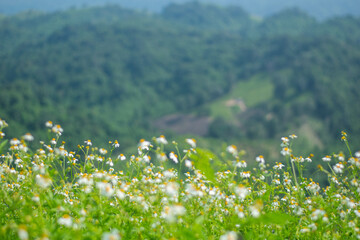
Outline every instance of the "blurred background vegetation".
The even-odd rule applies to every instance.
[[[351,146],[358,151],[360,128],[360,93],[360,18],[355,16],[339,16],[320,21],[297,8],[290,8],[263,18],[253,16],[240,7],[225,7],[194,2],[181,4],[170,4],[158,13],[125,9],[117,5],[75,8],[47,13],[32,11],[0,16],[0,117],[6,120],[10,126],[5,132],[8,137],[18,137],[28,132],[33,133],[37,141],[46,139],[45,122],[51,120],[64,128],[63,138],[71,149],[89,138],[98,146],[106,145],[109,140],[119,139],[122,151],[127,152],[134,148],[140,139],[165,134],[168,139],[181,139],[192,136],[199,140],[201,146],[211,148],[218,153],[230,142],[247,151],[250,159],[262,153],[269,159],[278,160],[280,137],[292,133],[299,135],[296,149],[303,154],[314,153],[318,160],[325,154],[335,152],[345,147],[340,147],[340,131],[344,130],[349,133]]]

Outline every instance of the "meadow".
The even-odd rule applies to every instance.
[[[263,156],[245,160],[244,152],[237,146],[229,145],[219,156],[206,149],[198,148],[196,139],[184,139],[186,148],[180,148],[183,144],[168,140],[163,136],[140,140],[137,151],[130,155],[121,154],[121,142],[110,140],[107,148],[97,148],[90,139],[82,142],[73,150],[66,150],[66,143],[60,139],[64,128],[50,121],[45,123],[49,140],[40,142],[40,148],[31,148],[35,143],[34,138],[30,133],[18,138],[7,139],[3,129],[9,126],[5,120],[0,119],[1,186],[0,239],[204,239],[359,239],[360,197],[359,177],[360,161],[360,152],[352,152],[349,147],[348,136],[344,131],[340,140],[344,143],[344,152],[334,153],[316,160],[314,156],[294,156],[292,146],[298,136],[292,135],[279,139],[281,158],[274,164],[269,164]],[[322,162],[316,167],[328,180],[328,186],[322,186],[304,173],[305,169],[316,162]],[[248,166],[255,162],[254,168]]]

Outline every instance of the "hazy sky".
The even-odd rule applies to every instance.
[[[360,0],[199,0],[202,2],[219,4],[220,5],[239,5],[249,12],[253,14],[262,16],[271,14],[284,8],[297,6],[312,15],[320,18],[338,15],[350,14],[360,16]],[[129,8],[134,8],[142,10],[159,11],[165,6],[171,2],[180,3],[190,1],[188,0],[0,0],[0,13],[7,14],[11,14],[26,10],[55,11],[53,10],[65,9],[74,6],[80,7],[86,5],[90,6],[95,5],[102,5],[108,3],[116,3]]]

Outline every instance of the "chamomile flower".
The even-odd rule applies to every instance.
[[[335,165],[333,167],[335,173],[339,173],[339,174],[343,173],[344,166],[342,162],[340,162]]]
[[[45,124],[46,127],[51,128],[53,127],[53,122],[51,121],[47,121]]]
[[[186,142],[193,148],[196,148],[196,141],[197,140],[193,139],[188,138],[187,140],[186,138]]]
[[[281,147],[284,147],[289,145],[289,138],[287,137],[283,137],[281,138],[282,144],[281,142]]]
[[[256,162],[258,162],[260,164],[265,164],[265,160],[263,156],[261,155],[260,155],[256,157]]]
[[[286,147],[284,147],[281,151],[280,153],[284,156],[289,156],[291,154],[292,150],[290,148]]]
[[[161,162],[165,162],[167,159],[167,157],[165,153],[162,152],[157,154],[157,159]]]
[[[18,138],[14,138],[10,140],[10,145],[15,146],[19,145],[21,143],[20,140],[16,139]]]
[[[113,144],[114,149],[115,148],[119,148],[120,146],[119,142],[116,140],[115,140]]]
[[[101,149],[100,147],[99,152],[101,155],[106,155],[108,151],[106,149],[102,148]]]
[[[30,239],[29,238],[29,236],[26,225],[22,225],[24,224],[18,226],[18,235],[19,239],[24,240]]]
[[[243,201],[249,193],[248,189],[243,185],[240,185],[235,188],[235,193],[236,193],[240,200],[241,201]]]
[[[52,184],[52,180],[47,176],[41,175],[42,174],[37,174],[35,178],[37,184],[42,188],[47,188]]]
[[[277,163],[272,167],[276,170],[280,169],[278,170],[280,170],[286,165],[281,164],[283,163],[279,163],[275,162]]]
[[[106,163],[108,165],[112,167],[113,166],[114,166],[113,162],[111,158],[110,157]]]
[[[231,232],[228,232],[225,234],[221,236],[220,235],[220,240],[237,240],[237,234],[233,231],[229,231]]]
[[[160,144],[164,144],[164,145],[168,144],[168,142],[165,137],[164,135],[160,135],[160,137],[156,138],[156,142]]]
[[[229,145],[226,149],[226,151],[233,155],[233,156],[237,156],[238,155],[238,151],[236,146],[234,145]]]
[[[178,161],[178,156],[173,152],[172,151],[169,155],[169,158],[175,162],[177,165]]]
[[[120,159],[122,161],[126,160],[126,156],[125,158],[124,154],[120,154],[119,156],[118,154],[118,159]]]
[[[34,138],[30,133],[26,133],[23,137],[24,140],[27,141],[33,141],[34,139]]]
[[[54,125],[56,126],[53,126],[51,130],[53,131],[51,132],[53,132],[59,136],[61,136],[62,132],[63,132],[63,128],[59,125]]]
[[[240,176],[243,178],[250,178],[251,173],[249,172],[251,171],[243,171],[245,172],[240,172]]]
[[[241,160],[237,160],[235,164],[237,166],[235,167],[242,168],[246,168],[247,167],[247,163],[243,160],[239,161]]]
[[[297,136],[298,135],[293,134],[289,135],[289,138],[294,139],[298,138],[297,137]]]
[[[140,150],[149,150],[149,147],[151,147],[151,143],[150,142],[145,140],[146,139],[141,139],[139,144]]]
[[[103,233],[101,240],[120,240],[121,238],[119,234],[118,230],[115,229],[110,232],[107,232]]]
[[[189,160],[185,160],[185,166],[189,168],[192,168],[192,162]]]
[[[175,204],[177,205],[165,206],[161,215],[161,216],[169,222],[171,223],[176,221],[177,217],[180,216],[184,215],[186,212],[186,211],[185,207],[180,204]]]
[[[66,214],[64,215],[60,218],[58,220],[58,224],[61,225],[65,226],[66,227],[71,227],[73,223],[73,221],[71,217],[69,216],[71,215]]]
[[[114,192],[114,189],[113,189],[111,184],[107,182],[98,182],[96,185],[99,190],[101,195],[105,195],[103,196],[109,197],[113,196]]]

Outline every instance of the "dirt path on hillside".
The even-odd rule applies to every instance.
[[[173,115],[168,115],[154,121],[153,126],[160,130],[169,130],[174,132],[178,134],[192,134],[200,136],[205,136],[208,132],[209,126],[211,121],[210,117],[202,116],[200,117],[192,115],[178,114],[171,114]]]

